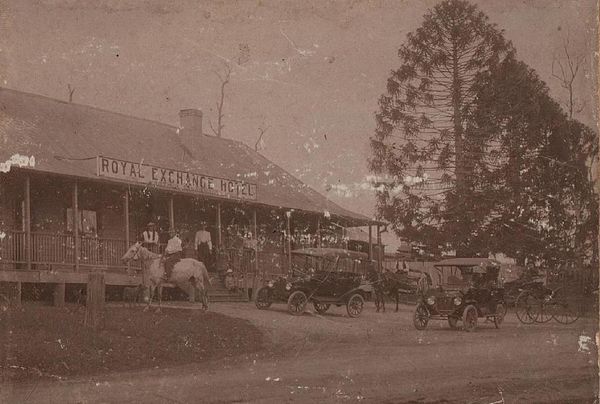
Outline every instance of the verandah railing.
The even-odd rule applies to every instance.
[[[75,239],[73,235],[69,234],[38,232],[31,232],[31,263],[36,266],[55,265],[75,266]],[[111,268],[127,268],[121,260],[128,248],[124,239],[106,238],[81,235],[79,245],[79,265],[84,266],[101,266]],[[26,243],[26,233],[22,231],[10,231],[2,234],[0,238],[0,264],[17,264],[21,266],[27,264]]]
[[[38,269],[48,269],[53,266],[75,266],[75,240],[72,234],[40,232],[31,232],[31,263]],[[81,267],[98,266],[124,270],[127,266],[120,260],[129,247],[124,239],[97,237],[82,234],[79,245],[79,263]],[[256,273],[256,259],[258,259],[258,276],[263,277],[273,277],[285,273],[285,257],[282,253],[262,251],[256,252],[250,249],[225,249],[224,251],[227,261],[234,271],[243,277],[247,277]],[[26,243],[26,233],[22,231],[10,231],[0,234],[0,267],[7,264],[16,265],[22,268],[27,264]],[[158,253],[165,249],[161,244],[154,249]],[[140,265],[132,262],[131,266],[136,267]]]

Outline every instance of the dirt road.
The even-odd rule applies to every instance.
[[[482,324],[474,334],[450,330],[444,322],[434,322],[424,331],[414,330],[411,321],[412,308],[404,305],[399,313],[377,313],[369,306],[359,319],[346,318],[343,308],[335,308],[324,316],[309,314],[299,317],[289,316],[281,306],[260,312],[250,304],[214,304],[210,309],[225,314],[248,319],[266,332],[270,341],[266,354],[215,363],[110,375],[99,377],[61,382],[42,382],[36,385],[5,386],[0,393],[0,402],[261,402],[267,403],[360,401],[370,403],[427,402],[493,403],[534,402],[594,402],[598,390],[597,351],[594,341],[597,328],[593,319],[581,319],[570,327],[554,323],[534,326],[520,325],[513,314],[509,314],[502,328],[497,331],[491,323]]]

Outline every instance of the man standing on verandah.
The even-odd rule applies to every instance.
[[[206,229],[205,223],[201,223],[200,230],[196,232],[194,245],[197,251],[198,260],[204,263],[208,270],[211,270],[212,243],[211,238],[211,234]]]
[[[142,244],[144,247],[154,252],[159,252],[156,250],[159,244],[159,233],[155,229],[155,223],[149,222],[146,230],[142,234],[143,241]]]

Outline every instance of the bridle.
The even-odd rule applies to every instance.
[[[139,259],[140,257],[139,253],[140,253],[141,244],[137,244],[137,246],[135,248],[134,252],[132,256],[129,260],[134,260],[134,261]]]

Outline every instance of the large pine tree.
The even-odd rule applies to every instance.
[[[383,189],[378,194],[378,208],[383,217],[392,223],[401,236],[427,245],[434,250],[456,250],[458,255],[472,255],[480,250],[482,234],[477,231],[487,211],[479,204],[482,200],[476,185],[485,137],[472,136],[476,133],[467,130],[476,95],[475,88],[478,77],[500,63],[513,52],[511,44],[504,39],[501,31],[488,21],[487,17],[474,6],[463,0],[445,0],[426,13],[422,26],[408,36],[406,43],[399,48],[400,67],[392,71],[387,83],[387,91],[379,100],[380,109],[377,115],[377,130],[371,141],[373,155],[369,162],[373,173],[388,175],[381,185]]]
[[[543,262],[554,268],[570,263],[580,266],[597,259],[597,201],[589,171],[590,162],[596,158],[596,134],[589,128],[569,118],[550,96],[546,85],[530,67],[516,60],[513,47],[475,6],[461,0],[444,0],[425,15],[423,25],[409,36],[399,51],[400,67],[392,72],[387,83],[387,92],[380,97],[376,134],[371,138],[372,154],[369,168],[382,177],[377,195],[379,215],[390,222],[399,236],[426,246],[435,254],[445,251],[455,251],[458,256],[504,253],[520,262]]]

